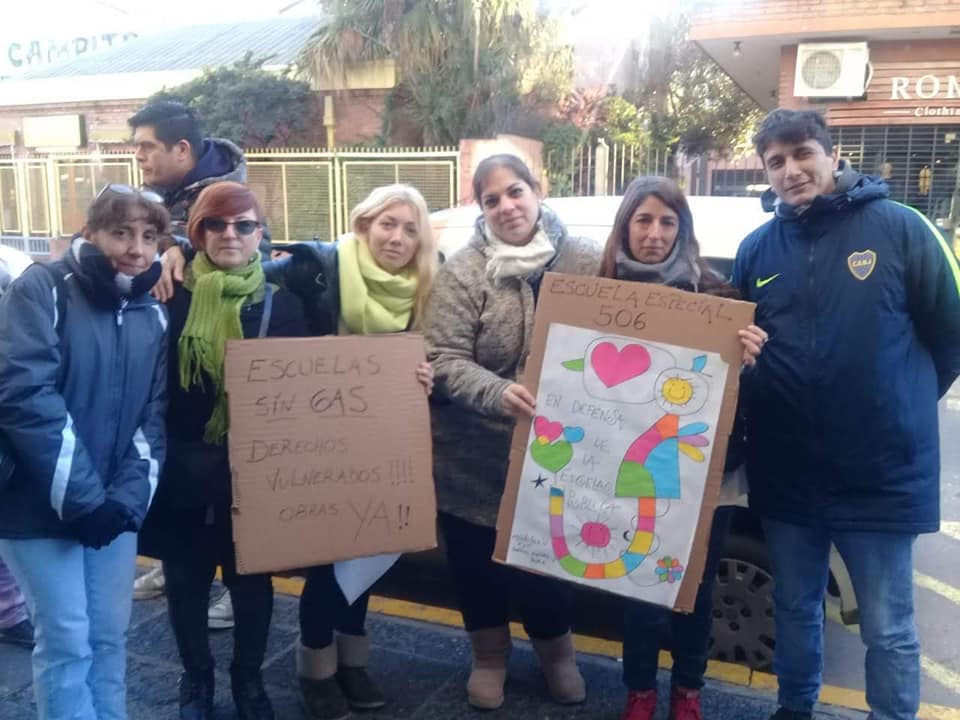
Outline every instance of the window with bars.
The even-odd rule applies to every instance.
[[[958,218],[957,197],[960,190],[960,125],[941,126],[927,125],[891,126],[835,127],[830,129],[842,158],[846,159],[855,170],[884,178],[890,186],[892,199],[914,206],[943,227],[952,227]]]

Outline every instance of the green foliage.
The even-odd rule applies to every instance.
[[[605,116],[604,129],[604,135],[610,142],[634,145],[646,144],[650,139],[650,135],[647,125],[644,121],[644,114],[641,109],[623,97],[617,96],[611,96],[604,99],[603,108]]]
[[[759,119],[760,111],[755,102],[748,96],[694,43],[687,39],[688,21],[682,14],[674,13],[664,20],[656,20],[652,23],[648,46],[640,58],[643,69],[639,83],[626,95],[641,109],[652,144],[693,155],[711,151],[722,151],[742,145]]]
[[[234,65],[205,70],[201,76],[182,85],[165,89],[152,96],[150,100],[179,100],[196,110],[207,134],[230,139],[245,147],[280,145],[295,143],[306,128],[314,112],[314,95],[307,83],[269,72],[262,68],[266,58],[255,60],[250,52]]]
[[[421,129],[426,144],[452,144],[464,137],[486,136],[531,125],[530,118],[555,105],[568,90],[572,71],[572,51],[557,45],[555,25],[537,12],[535,0],[324,0],[320,4],[329,22],[319,29],[300,58],[302,70],[314,75],[343,80],[352,64],[392,57],[398,70],[399,84],[392,95],[392,113],[404,113]],[[385,117],[385,125],[388,129],[391,118]],[[542,126],[541,120],[531,126]]]

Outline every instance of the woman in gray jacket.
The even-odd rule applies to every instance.
[[[577,668],[570,629],[570,591],[560,582],[496,564],[491,560],[495,539],[495,523],[506,476],[514,419],[533,416],[535,401],[533,394],[520,383],[532,333],[535,305],[544,271],[596,275],[600,262],[600,248],[587,239],[570,237],[562,223],[540,200],[538,184],[525,164],[513,155],[501,154],[482,161],[473,178],[474,197],[482,210],[471,242],[440,268],[427,310],[425,328],[429,361],[434,365],[436,383],[433,408],[434,466],[443,535],[465,625],[470,637],[474,664],[467,686],[469,704],[488,710],[502,705],[507,660],[510,650],[509,605],[512,600],[538,655],[553,699],[563,705],[585,700],[585,684]]]

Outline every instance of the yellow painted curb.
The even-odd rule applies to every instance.
[[[778,685],[776,675],[758,671],[751,674],[750,687],[760,690],[769,691],[775,691],[778,689]]]
[[[451,627],[462,628],[462,618],[458,611],[446,608],[373,595],[370,599],[369,610],[388,616],[416,620]],[[706,677],[714,680],[766,692],[776,692],[778,686],[775,675],[751,670],[743,665],[709,660]],[[820,701],[826,704],[857,710],[868,710],[863,691],[828,685],[824,685],[821,690]],[[622,642],[575,634],[574,639],[575,646],[579,652],[607,657],[617,660],[622,659]],[[922,703],[917,720],[960,720],[960,709]],[[276,592],[297,597],[302,594],[304,578],[274,576],[272,584]],[[659,664],[662,669],[672,668],[672,659],[668,652],[660,652]],[[511,623],[511,634],[514,638],[529,639],[518,623]],[[145,566],[155,566],[157,562],[147,558],[138,557],[138,564]],[[847,628],[856,633],[857,628]],[[221,574],[218,567],[217,578]],[[831,609],[828,605],[828,616]]]

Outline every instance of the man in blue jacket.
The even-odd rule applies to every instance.
[[[810,111],[777,110],[768,115],[754,139],[771,186],[761,200],[774,217],[743,240],[734,264],[734,281],[745,299],[758,303],[756,323],[769,332],[769,340],[757,364],[743,379],[743,406],[746,413],[751,505],[762,517],[775,577],[774,599],[777,640],[774,665],[779,681],[779,720],[810,719],[821,685],[824,596],[831,542],[837,547],[851,574],[860,608],[861,636],[866,648],[866,695],[873,720],[915,720],[919,705],[919,648],[913,608],[912,549],[917,534],[939,530],[939,450],[937,402],[960,373],[960,270],[956,259],[935,227],[919,211],[891,200],[884,181],[856,173],[838,157],[822,116]]]

